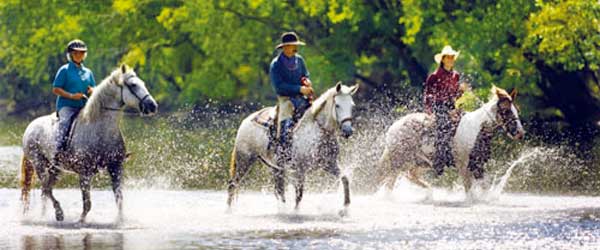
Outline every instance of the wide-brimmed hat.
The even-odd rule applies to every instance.
[[[455,51],[451,46],[447,45],[442,49],[442,51],[434,56],[434,59],[437,64],[440,64],[442,60],[443,56],[447,55],[451,55],[455,57],[455,59],[459,56],[460,52],[461,51]]]
[[[296,33],[292,32],[285,32],[287,33],[283,33],[281,37],[281,43],[276,46],[276,49],[278,49],[284,46],[289,45],[305,45],[305,43],[300,41]]]

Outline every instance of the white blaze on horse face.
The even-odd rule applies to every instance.
[[[525,132],[519,117],[518,111],[513,103],[512,105],[511,103],[511,110],[515,117],[518,125],[518,130],[520,134],[524,134]]]

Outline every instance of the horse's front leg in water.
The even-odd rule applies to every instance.
[[[278,199],[283,203],[285,203],[286,202],[285,197],[285,171],[282,169],[273,169],[273,175],[275,187],[275,194]]]
[[[123,220],[123,197],[121,188],[122,172],[122,163],[114,163],[116,164],[112,164],[108,167],[108,171],[111,178],[112,186],[119,215],[119,220]]]
[[[299,206],[301,201],[303,197],[304,186],[305,178],[305,174],[304,170],[298,169],[295,175],[296,181],[295,187],[296,195],[296,201],[295,210],[299,210]]]
[[[340,179],[342,183],[344,192],[344,208],[339,212],[340,216],[346,216],[348,213],[348,208],[351,202],[350,200],[349,179],[344,175],[340,177],[340,172],[341,172],[338,165],[337,166],[337,161],[332,161],[326,169],[326,171],[335,177]]]
[[[87,215],[91,208],[90,190],[91,184],[91,179],[92,175],[87,173],[84,173],[80,174],[80,187],[82,192],[83,204],[83,211],[80,218],[79,222],[84,224]]]

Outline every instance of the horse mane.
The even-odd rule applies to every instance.
[[[507,99],[512,101],[512,98],[509,93],[505,90],[494,85],[493,85],[491,89],[489,98],[488,99],[491,103],[492,101],[495,103],[499,101],[501,99]]]
[[[315,117],[320,113],[326,104],[328,100],[329,100],[334,97],[337,92],[335,88],[335,87],[329,89],[315,100],[311,107],[310,111],[312,116]]]
[[[102,81],[93,91],[81,113],[80,117],[82,121],[90,123],[96,121],[100,115],[102,111],[102,105],[109,99],[115,96],[110,94],[110,82],[118,82],[119,78],[123,74],[120,67],[112,71],[112,72],[109,76],[102,80]]]

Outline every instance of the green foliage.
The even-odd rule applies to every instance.
[[[540,1],[536,2],[541,9],[540,12],[532,13],[527,23],[527,35],[525,44],[525,48],[550,65],[558,67],[568,71],[574,71],[586,69],[598,70],[600,62],[600,5],[597,1],[587,0],[570,0],[566,1],[548,2]]]
[[[87,42],[90,49],[86,65],[92,69],[99,81],[121,62],[134,66],[164,108],[204,102],[208,99],[226,102],[273,101],[274,97],[268,76],[268,66],[275,53],[274,49],[283,31],[295,30],[307,44],[299,52],[305,57],[317,91],[321,92],[339,80],[350,84],[360,78],[374,89],[389,88],[396,92],[415,93],[420,89],[427,72],[435,67],[432,56],[448,43],[462,52],[456,65],[479,97],[484,97],[491,83],[508,89],[516,87],[527,99],[522,107],[526,118],[532,111],[558,107],[548,102],[539,86],[541,76],[535,62],[543,62],[557,69],[572,72],[583,70],[598,71],[600,59],[599,4],[594,0],[542,1],[521,0],[477,1],[409,0],[393,1],[323,0],[289,2],[268,0],[228,0],[216,1],[150,0],[144,1],[117,0],[76,2],[68,1],[3,1],[0,6],[0,97],[13,109],[31,102],[32,95],[51,100],[50,85],[59,66],[65,62],[64,46],[71,39],[80,38]],[[588,84],[596,96],[600,96],[600,89],[595,84]]]

